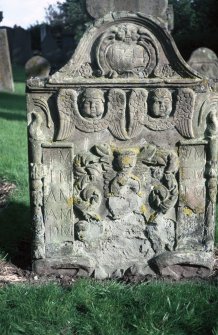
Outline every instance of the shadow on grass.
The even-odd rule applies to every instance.
[[[32,235],[32,231],[30,222],[30,208],[22,203],[11,202],[8,206],[0,211],[0,248],[3,252],[7,254],[7,258],[14,264],[19,267],[26,269],[30,268],[31,264],[31,255]]]
[[[13,67],[13,76],[14,82],[25,82],[26,78],[25,74],[25,70],[23,66],[19,66],[15,65]]]
[[[25,97],[24,95],[14,94],[3,92],[0,95],[0,101],[1,101],[0,105],[2,109],[5,109],[11,111],[16,111],[16,117],[17,116],[22,116],[22,120],[25,119],[25,112],[24,114],[25,106]],[[1,113],[1,117],[4,117],[4,114],[8,114],[9,116],[9,113]],[[11,118],[15,114],[10,114]],[[23,114],[23,115],[21,114],[22,112]]]
[[[25,116],[21,114],[15,113],[0,112],[0,119],[5,119],[11,121],[26,121],[26,117]]]

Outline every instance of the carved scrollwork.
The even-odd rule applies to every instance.
[[[74,186],[74,207],[80,210],[83,214],[85,218],[91,217],[95,217],[95,211],[99,206],[101,202],[101,193],[98,189],[94,184],[102,171],[101,166],[99,163],[99,158],[94,155],[90,153],[84,153],[84,154],[76,156],[74,160],[74,175],[75,179]]]
[[[100,39],[97,49],[97,62],[102,76],[109,77],[127,77],[131,76],[136,77],[148,77],[157,65],[158,51],[154,39],[146,29],[134,24],[129,23],[127,24],[120,24],[105,32]]]
[[[149,196],[150,200],[151,207],[155,209],[157,213],[159,212],[166,213],[169,209],[173,207],[177,201],[178,195],[178,184],[175,175],[177,173],[179,166],[179,162],[178,155],[173,151],[158,148],[155,146],[148,144],[141,149],[140,158],[142,163],[152,167],[152,175],[156,182]]]
[[[74,188],[75,192],[74,197],[74,207],[81,212],[86,220],[95,219],[99,216],[98,209],[104,197],[104,202],[107,207],[112,220],[118,219],[129,213],[141,213],[143,206],[143,202],[149,200],[149,206],[157,213],[165,213],[176,204],[178,195],[178,186],[176,178],[176,174],[178,170],[179,162],[177,154],[173,151],[159,148],[153,145],[147,144],[141,148],[137,147],[133,148],[112,148],[106,144],[95,146],[90,150],[94,153],[84,153],[75,157],[74,162],[74,173],[75,179]],[[144,194],[145,190],[143,184],[143,171],[150,171],[151,180],[147,196]],[[100,177],[100,174],[103,178],[104,186],[104,194],[101,193],[96,184]]]

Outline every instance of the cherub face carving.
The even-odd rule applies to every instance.
[[[171,92],[167,89],[163,88],[159,88],[154,91],[154,92],[151,103],[152,103],[151,113],[153,117],[162,118],[167,118],[170,114],[172,110],[172,99]]]
[[[104,101],[105,103],[104,95],[102,91],[98,89],[86,89],[83,95],[82,101],[81,112],[82,116],[88,118],[95,118],[100,119],[102,116],[104,112]]]

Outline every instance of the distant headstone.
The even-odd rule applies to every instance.
[[[158,24],[159,20],[136,13],[116,12],[96,21],[85,33],[72,57],[67,64],[46,80],[31,79],[27,82],[28,102],[29,159],[31,194],[32,218],[34,229],[33,267],[39,273],[68,274],[74,276],[91,276],[99,279],[144,276],[172,276],[176,279],[193,276],[207,276],[212,272],[214,261],[214,238],[217,183],[218,97],[212,90],[210,81],[196,74],[181,58],[169,33]]]
[[[32,77],[37,77],[41,78],[48,77],[51,69],[51,67],[48,61],[44,57],[37,55],[35,56],[34,56],[26,62],[25,67],[25,71],[27,79],[31,78]]]
[[[12,73],[10,57],[9,50],[7,35],[6,29],[0,29],[0,91],[12,91],[14,90],[14,86]]]
[[[147,0],[93,0],[86,0],[87,10],[91,17],[95,18],[99,18],[105,15],[110,12],[124,11],[137,12],[145,13],[147,15],[151,15],[155,17],[159,17],[165,21],[165,24],[168,20],[168,13],[170,17],[170,30],[173,26],[172,5],[168,10],[168,0],[157,0],[153,1]]]
[[[217,56],[214,51],[211,50],[207,48],[201,47],[203,48],[199,48],[192,53],[188,63],[191,67],[203,75],[207,76],[209,78],[214,79],[218,79],[218,60]]]

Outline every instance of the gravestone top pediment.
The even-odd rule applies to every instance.
[[[180,55],[170,34],[163,27],[162,21],[151,16],[124,12],[112,13],[96,21],[86,32],[80,42],[74,54],[65,66],[49,78],[47,86],[80,83],[86,85],[86,83],[113,84],[117,82],[125,84],[142,81],[147,82],[162,82],[166,81],[177,84],[181,80],[201,81],[201,76],[189,67],[184,61]],[[34,87],[34,83],[29,82]]]
[[[173,275],[177,278],[202,275],[208,275],[213,267],[213,250],[216,197],[218,116],[217,118],[218,97],[214,92],[209,80],[204,79],[187,65],[181,57],[171,37],[160,20],[140,13],[114,12],[96,21],[85,33],[70,61],[61,69],[47,79],[28,80],[28,109],[29,153],[33,223],[35,228],[34,267],[39,272],[68,273],[79,276],[93,276],[99,279],[137,275]]]

